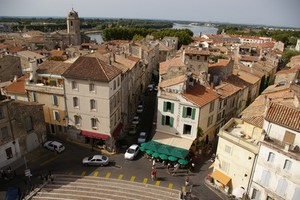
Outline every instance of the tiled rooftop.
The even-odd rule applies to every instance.
[[[285,127],[287,127],[294,130],[298,132],[300,132],[300,109],[293,108],[275,103],[270,103],[268,110],[267,109],[266,120],[267,120],[274,123],[279,124]]]
[[[188,87],[186,91],[182,96],[192,102],[201,107],[219,98],[219,95],[217,94],[212,90],[208,88],[197,83],[193,85],[195,86]]]
[[[115,66],[106,64],[105,62],[96,57],[81,56],[63,73],[63,77],[70,78],[88,80],[98,81],[105,82],[109,82],[121,73],[121,70],[116,67]]]

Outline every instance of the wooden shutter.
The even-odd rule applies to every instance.
[[[160,124],[165,125],[165,116],[162,115],[162,123]]]
[[[183,106],[183,110],[182,115],[183,118],[186,118],[186,114],[187,108]]]
[[[192,109],[192,119],[194,120],[195,119],[195,115],[196,109]]]
[[[174,103],[171,103],[171,113],[174,114]]]
[[[170,127],[173,127],[174,118],[172,117],[170,117]]]
[[[163,111],[166,112],[167,110],[167,102],[163,102]]]

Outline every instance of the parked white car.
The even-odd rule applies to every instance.
[[[139,104],[141,105],[138,105],[137,109],[137,113],[142,113],[143,111],[143,105]]]
[[[135,116],[132,121],[132,124],[137,125],[139,124],[139,117],[137,116]]]
[[[55,141],[48,141],[44,143],[44,147],[52,151],[57,151],[55,152],[60,153],[64,151],[65,150],[65,146],[59,142]]]
[[[136,144],[134,144],[130,146],[126,151],[124,155],[124,158],[130,160],[132,160],[138,155],[139,151],[139,146]]]
[[[140,144],[146,142],[147,136],[147,132],[140,132],[138,139],[138,143]]]

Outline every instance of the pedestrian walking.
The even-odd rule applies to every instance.
[[[170,175],[171,164],[169,163],[168,162],[167,167],[168,172]]]
[[[152,164],[152,166],[155,166],[156,165],[156,161],[155,158],[151,158],[153,159]]]
[[[151,177],[152,181],[156,180],[157,173],[156,169],[153,169],[151,172]]]
[[[190,180],[188,176],[185,178],[185,186],[189,186],[190,184]]]
[[[178,163],[174,166],[173,174],[172,172],[173,177],[175,174],[176,176],[176,173],[178,170],[180,166]]]

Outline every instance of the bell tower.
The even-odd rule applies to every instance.
[[[81,43],[80,24],[80,21],[78,16],[78,12],[74,11],[73,7],[72,9],[69,13],[67,19],[67,34],[69,35],[71,44],[76,45],[82,44]]]

